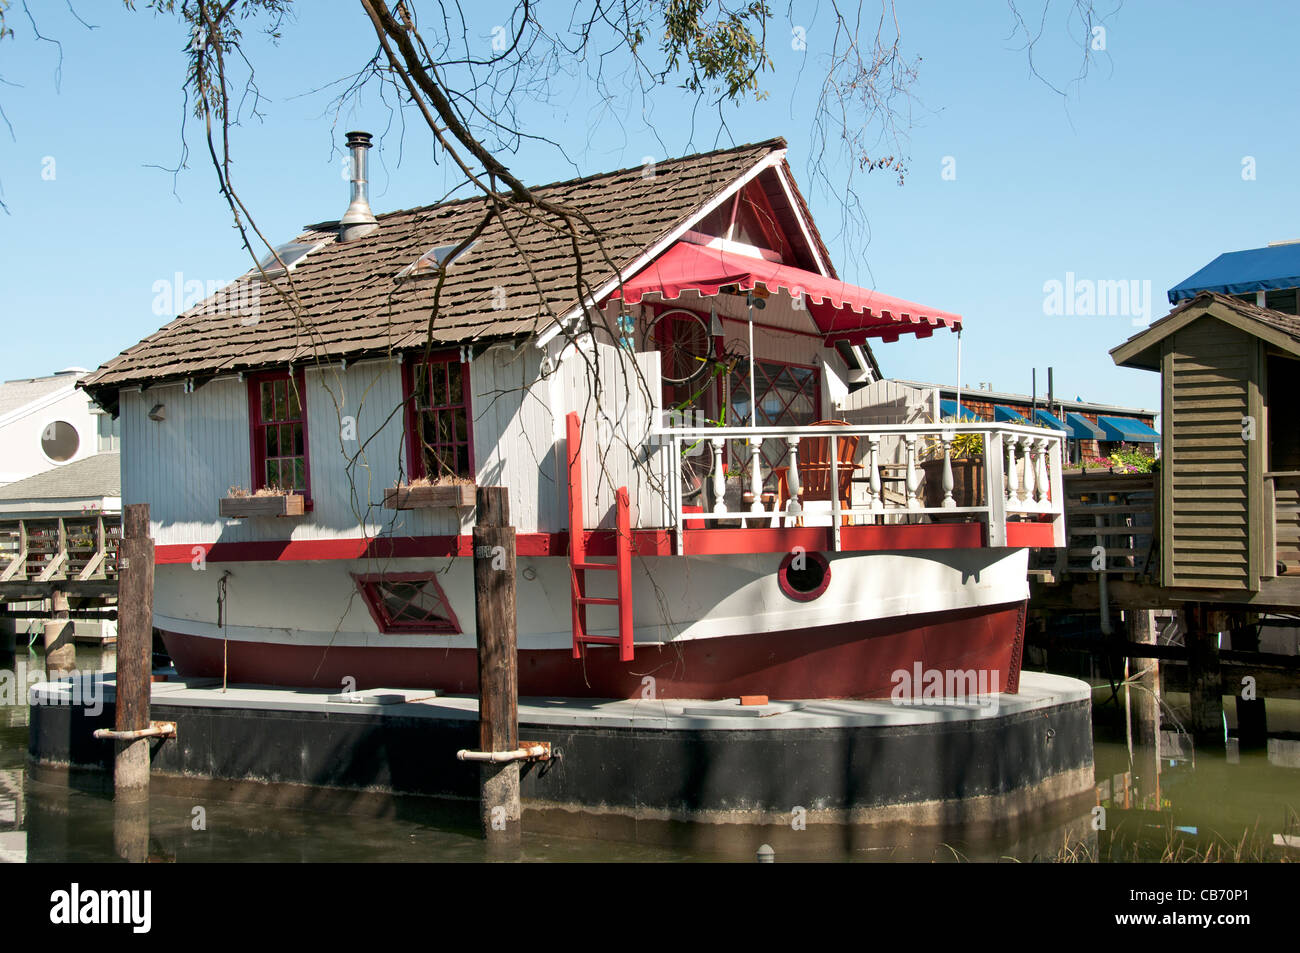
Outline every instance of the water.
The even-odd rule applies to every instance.
[[[1131,743],[1123,687],[1115,699],[1104,685],[1094,695],[1096,797],[995,827],[932,831],[811,827],[801,832],[752,827],[644,823],[600,828],[594,819],[547,818],[548,833],[526,832],[518,859],[528,862],[605,861],[752,861],[759,844],[772,843],[782,861],[818,860],[960,862],[965,861],[1300,860],[1300,701],[1269,698],[1270,747],[1262,751],[1195,752],[1185,736],[1166,730],[1159,751]],[[311,808],[285,805],[286,789],[208,782],[155,782],[149,808],[147,859],[165,862],[484,861],[492,858],[477,835],[473,806],[377,795],[346,796],[342,803],[322,794]],[[24,698],[5,697],[0,705],[0,861],[115,861],[113,803],[104,778],[75,776],[52,782],[31,777],[26,765],[28,714]],[[113,656],[78,648],[78,662],[84,668],[112,668]],[[1187,699],[1169,693],[1165,725],[1174,723]],[[42,660],[19,649],[25,663],[39,668]],[[13,670],[13,659],[0,659],[0,668]]]

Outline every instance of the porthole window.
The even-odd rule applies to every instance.
[[[76,453],[79,447],[79,438],[76,428],[72,425],[64,421],[56,421],[47,425],[41,435],[41,447],[46,457],[55,462],[64,462],[72,458]]]
[[[781,590],[787,597],[799,601],[811,601],[820,596],[830,584],[831,572],[827,559],[819,553],[798,551],[786,555],[782,561],[778,570],[778,580]]]

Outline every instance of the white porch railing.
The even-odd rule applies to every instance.
[[[673,449],[668,453],[670,509],[675,524],[678,555],[684,552],[684,529],[714,527],[724,521],[740,521],[740,526],[794,526],[809,516],[799,471],[799,446],[806,439],[828,440],[820,470],[829,469],[829,516],[835,552],[841,549],[841,524],[920,523],[939,515],[967,517],[987,524],[989,546],[1007,545],[1007,522],[1018,516],[1052,523],[1054,544],[1064,545],[1064,507],[1061,468],[1064,435],[1056,430],[1004,423],[964,423],[959,424],[835,425],[792,427],[711,427],[659,428],[652,432],[652,439]],[[958,501],[953,473],[953,444],[960,434],[981,436],[981,449],[965,457],[982,463],[982,502]],[[683,495],[683,469],[702,453],[712,455],[708,471],[712,503],[701,494],[703,507],[686,511]],[[776,442],[783,460],[789,500],[783,508],[763,502],[773,494],[771,469],[764,477],[763,450]],[[923,457],[937,462],[939,486],[924,493]],[[724,462],[748,460],[741,487],[734,473],[729,480]],[[840,446],[846,438],[858,440],[852,461],[840,462]],[[853,467],[847,506],[839,491],[843,467]],[[942,499],[938,506],[926,506],[924,496]]]

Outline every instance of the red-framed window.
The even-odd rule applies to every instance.
[[[463,631],[443,589],[438,582],[435,573],[382,573],[378,574],[353,574],[354,579],[372,617],[381,633],[432,634],[458,634]]]
[[[475,475],[470,412],[471,399],[469,364],[462,362],[458,349],[430,354],[427,361],[422,353],[404,365],[404,382],[407,412],[408,471],[412,478],[451,476],[473,479]]]
[[[253,464],[252,489],[276,488],[294,491],[310,498],[310,476],[304,379],[303,371],[291,375],[288,371],[257,374],[248,379],[252,460]]]

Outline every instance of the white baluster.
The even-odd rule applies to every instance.
[[[905,488],[907,509],[921,509],[921,502],[918,498],[917,493],[920,479],[918,470],[916,466],[917,459],[916,452],[916,436],[908,433],[905,437],[906,451],[906,477]]]
[[[1049,442],[1047,438],[1038,438],[1035,442],[1037,451],[1036,462],[1036,479],[1038,495],[1038,501],[1040,508],[1047,509],[1049,505],[1049,497],[1047,463],[1047,448]]]
[[[1007,457],[1006,479],[1007,483],[1006,498],[1006,505],[1008,509],[1015,509],[1019,502],[1019,482],[1016,467],[1016,452],[1017,440],[1014,435],[1007,435],[1005,440]]]
[[[713,437],[711,441],[713,449],[713,486],[715,501],[713,508],[713,513],[721,513],[726,511],[725,494],[725,474],[723,468],[723,453],[726,442],[725,438]]]
[[[878,457],[880,438],[876,435],[869,435],[869,476],[868,488],[870,505],[872,510],[884,510],[884,503],[881,480],[878,463]]]
[[[750,507],[751,512],[763,512],[762,495],[761,460],[761,449],[762,437],[749,437],[751,459],[750,463],[751,469],[750,481],[753,500]]]
[[[1034,438],[1027,436],[1020,437],[1024,462],[1024,509],[1033,509],[1036,501],[1036,467],[1033,457],[1033,450]]]
[[[943,431],[941,438],[943,453],[942,484],[943,493],[942,506],[948,508],[956,507],[956,502],[953,495],[954,482],[951,461],[951,447],[953,435],[950,431]]]

